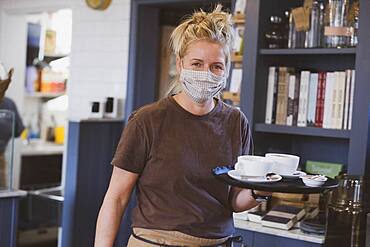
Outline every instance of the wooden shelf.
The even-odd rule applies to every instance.
[[[232,19],[233,19],[234,24],[244,24],[245,22],[245,15],[243,14],[237,14],[235,15],[234,15]]]
[[[270,124],[256,124],[255,127],[255,131],[257,132],[261,132],[281,134],[299,135],[308,136],[325,137],[334,138],[349,139],[350,137],[350,130],[344,130],[330,129],[310,127],[303,127],[289,126]]]
[[[235,63],[242,63],[243,61],[243,55],[232,54],[231,57],[231,61]]]
[[[222,98],[225,100],[230,100],[234,102],[240,102],[240,93],[236,93],[228,91],[224,91],[222,94]]]
[[[332,48],[304,48],[300,49],[260,49],[260,54],[263,55],[325,55],[329,54],[340,55],[352,54],[355,55],[356,53],[356,48],[344,48],[340,49]]]
[[[27,98],[28,97],[37,98],[53,98],[61,96],[65,94],[65,92],[57,93],[48,93],[40,92],[36,92],[31,94],[30,93],[26,93]]]

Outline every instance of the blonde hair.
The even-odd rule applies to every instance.
[[[204,40],[217,43],[222,45],[225,55],[226,75],[228,75],[231,64],[231,53],[234,36],[233,26],[231,15],[232,14],[222,11],[222,5],[218,3],[213,11],[209,13],[200,10],[185,18],[180,25],[175,28],[170,37],[171,47],[176,56],[180,58],[184,57],[190,44],[195,41]],[[173,92],[177,85],[172,85],[169,91],[169,94]],[[177,84],[177,80],[172,84]]]

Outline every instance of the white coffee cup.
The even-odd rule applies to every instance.
[[[274,162],[273,169],[272,167],[272,172],[273,172],[280,175],[292,175],[297,170],[299,163],[300,157],[295,155],[276,153],[268,153],[264,155],[266,156],[265,157]]]
[[[273,161],[270,160],[265,157],[261,156],[245,155],[244,156],[240,156],[239,155],[237,164],[235,164],[235,168],[241,175],[246,176],[264,176],[271,171],[274,164]]]

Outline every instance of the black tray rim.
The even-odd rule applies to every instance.
[[[217,167],[212,170],[213,176],[220,181],[229,185],[243,188],[256,190],[261,191],[277,192],[282,193],[305,194],[316,194],[336,189],[339,185],[338,181],[332,178],[328,177],[328,179],[323,186],[317,187],[311,187],[304,185],[302,181],[300,182],[299,187],[279,187],[279,184],[283,183],[292,182],[299,179],[285,178],[283,176],[282,180],[276,182],[270,183],[246,182],[244,182],[231,178],[227,173],[228,170],[234,170],[229,167]],[[219,172],[219,169],[224,169],[225,172]]]

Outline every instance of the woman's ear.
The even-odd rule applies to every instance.
[[[178,56],[176,56],[176,66],[177,74],[180,74],[182,66],[181,65],[181,58]]]

